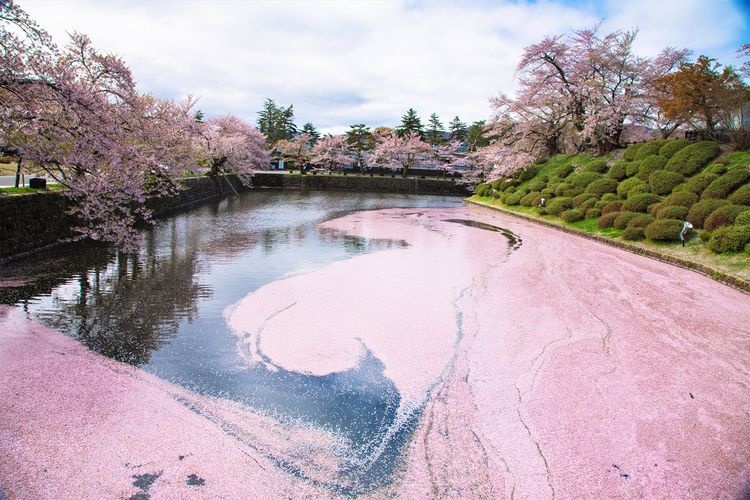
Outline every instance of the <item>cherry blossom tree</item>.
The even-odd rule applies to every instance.
[[[296,136],[291,139],[282,139],[277,142],[275,146],[276,149],[286,161],[288,161],[300,168],[300,172],[304,174],[306,164],[310,161],[311,155],[310,136],[304,133]]]
[[[339,135],[337,136],[327,136],[319,140],[313,147],[311,151],[311,161],[316,164],[323,165],[331,171],[336,170],[343,171],[343,167],[352,163],[352,157],[348,156],[349,146],[346,135]]]
[[[228,115],[208,120],[201,125],[197,137],[199,153],[209,168],[209,176],[216,176],[223,173],[235,173],[243,183],[249,186],[252,176],[256,170],[268,168],[270,164],[270,155],[267,149],[265,137],[258,130],[236,116]]]
[[[386,132],[382,134],[376,134],[375,139],[376,142],[368,162],[372,166],[376,166],[382,169],[384,165],[393,165],[401,168],[403,178],[408,175],[410,169],[426,163],[432,158],[432,149],[429,144],[422,141],[418,132],[411,132],[400,138],[397,133]]]

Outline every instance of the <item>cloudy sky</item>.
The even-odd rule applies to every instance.
[[[406,109],[413,106],[425,120],[434,111],[446,122],[457,115],[466,123],[489,116],[488,98],[500,92],[512,93],[515,85],[514,70],[524,47],[545,37],[592,25],[603,19],[605,31],[638,28],[637,53],[652,56],[668,45],[715,57],[724,64],[737,64],[734,52],[741,43],[750,42],[750,7],[747,0],[587,0],[529,1],[515,0],[373,1],[129,0],[20,0],[20,5],[63,45],[68,31],[88,33],[97,48],[120,55],[132,69],[142,91],[173,100],[189,94],[200,97],[198,107],[209,117],[232,112],[254,124],[266,97],[284,105],[294,104],[297,125],[310,122],[323,131],[338,133],[354,123],[395,126]]]

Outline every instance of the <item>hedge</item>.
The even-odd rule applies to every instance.
[[[675,190],[687,191],[697,195],[701,195],[708,185],[712,183],[715,180],[719,178],[719,175],[705,172],[703,172],[691,178],[683,184],[675,188]]]
[[[678,240],[683,227],[683,221],[672,219],[660,219],[653,222],[644,228],[644,233],[647,238],[657,241],[674,241]]]
[[[602,178],[601,174],[594,172],[578,172],[570,175],[566,180],[566,181],[574,186],[584,188],[596,180]]]
[[[612,193],[616,192],[618,186],[618,182],[616,180],[608,178],[601,178],[594,181],[587,186],[585,192],[589,194],[599,197],[607,193]]]
[[[638,186],[642,186],[647,189],[649,188],[646,183],[640,179],[636,178],[630,178],[621,182],[617,188],[617,193],[620,197],[627,198],[631,190],[632,189]]]
[[[717,179],[710,183],[700,196],[703,198],[713,198],[720,199],[725,198],[750,179],[750,172],[746,166],[740,166],[727,171]]]
[[[624,211],[620,212],[614,220],[612,226],[617,229],[625,229],[628,225],[631,220],[637,216],[642,214],[635,212]]]
[[[546,204],[545,209],[545,213],[549,215],[558,215],[564,210],[572,208],[572,203],[571,198],[567,197],[558,197],[551,200]]]
[[[620,159],[611,166],[607,174],[611,178],[620,181],[626,178],[627,174],[626,167],[628,163],[625,159]]]
[[[731,204],[727,200],[711,199],[704,199],[691,206],[687,217],[687,221],[697,228],[703,228],[704,222],[710,214],[719,208]]]
[[[717,253],[732,252],[742,252],[746,245],[750,244],[750,225],[730,225],[732,226],[721,227],[715,230],[712,234],[708,244],[710,249]]]
[[[650,174],[653,172],[663,169],[667,162],[667,158],[663,156],[656,155],[652,155],[643,159],[640,163],[638,171],[638,177],[644,180],[644,181],[648,179]]]
[[[659,154],[667,158],[671,158],[676,153],[692,143],[686,139],[674,139],[666,142],[659,150]]]
[[[750,211],[750,207],[742,205],[733,205],[729,204],[718,208],[712,212],[705,220],[703,224],[703,228],[709,231],[713,231],[717,228],[733,224],[738,215],[746,211]]]
[[[635,154],[634,160],[639,161],[649,156],[658,154],[660,148],[664,145],[666,141],[662,140],[658,140],[645,143],[639,148]]]
[[[687,177],[694,175],[699,171],[720,153],[720,147],[718,143],[711,141],[701,141],[682,148],[670,158],[665,167],[668,170],[677,172]]]
[[[642,212],[646,212],[649,206],[655,203],[662,201],[662,197],[649,193],[640,193],[642,194],[637,194],[630,197],[623,203],[622,209],[626,211]]]
[[[665,195],[671,193],[676,186],[684,181],[684,179],[681,174],[675,172],[660,170],[658,170],[651,173],[648,178],[648,181],[651,192],[658,195]]]
[[[685,220],[690,210],[686,207],[674,205],[672,206],[667,206],[662,208],[657,211],[656,216],[657,219],[670,219]]]
[[[560,216],[563,220],[570,223],[578,221],[584,219],[584,215],[579,209],[573,208],[574,209],[569,209],[562,212]]]
[[[729,196],[728,199],[732,204],[746,205],[750,206],[750,184],[745,184],[737,189],[734,193]]]

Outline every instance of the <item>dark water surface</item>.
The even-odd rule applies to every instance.
[[[340,493],[360,493],[387,481],[410,423],[394,428],[400,398],[393,384],[383,376],[382,362],[369,354],[355,370],[318,377],[280,370],[272,372],[263,367],[248,367],[237,355],[236,340],[222,316],[225,308],[267,283],[360,254],[402,246],[401,241],[359,239],[316,227],[318,223],[353,211],[397,207],[460,207],[461,199],[427,196],[260,191],[202,206],[196,210],[159,221],[154,228],[144,232],[144,244],[139,256],[125,256],[103,246],[80,244],[0,267],[0,283],[14,283],[14,287],[0,286],[0,303],[20,305],[43,323],[73,337],[98,353],[131,364],[204,395],[225,397],[290,420],[305,422],[335,431],[348,443],[348,470],[342,471],[342,483],[330,487]]]

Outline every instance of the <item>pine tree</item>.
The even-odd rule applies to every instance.
[[[436,113],[432,113],[429,119],[428,124],[428,129],[426,133],[426,139],[429,144],[434,146],[441,144],[446,141],[443,136],[445,131],[443,130],[444,126]]]
[[[307,122],[303,125],[302,132],[310,135],[310,139],[309,143],[312,148],[317,143],[321,136],[320,132],[317,130],[311,122]]]
[[[451,140],[457,140],[463,142],[467,140],[468,134],[468,130],[467,125],[460,120],[458,116],[455,116],[453,120],[449,123],[450,137]]]
[[[350,150],[354,152],[356,164],[362,169],[364,164],[363,151],[368,150],[372,148],[372,134],[369,127],[368,127],[363,124],[355,124],[350,126],[350,130],[346,132],[347,143],[349,144]]]
[[[420,138],[424,139],[424,132],[422,123],[417,113],[413,108],[409,108],[406,114],[401,117],[401,125],[396,128],[397,133],[399,137],[403,137],[407,136],[412,132],[418,133]]]
[[[279,106],[272,99],[267,98],[262,109],[258,114],[258,127],[261,132],[265,136],[268,143],[272,145],[282,139],[290,139],[297,133],[297,128],[294,122],[294,117],[293,104],[286,108]]]

